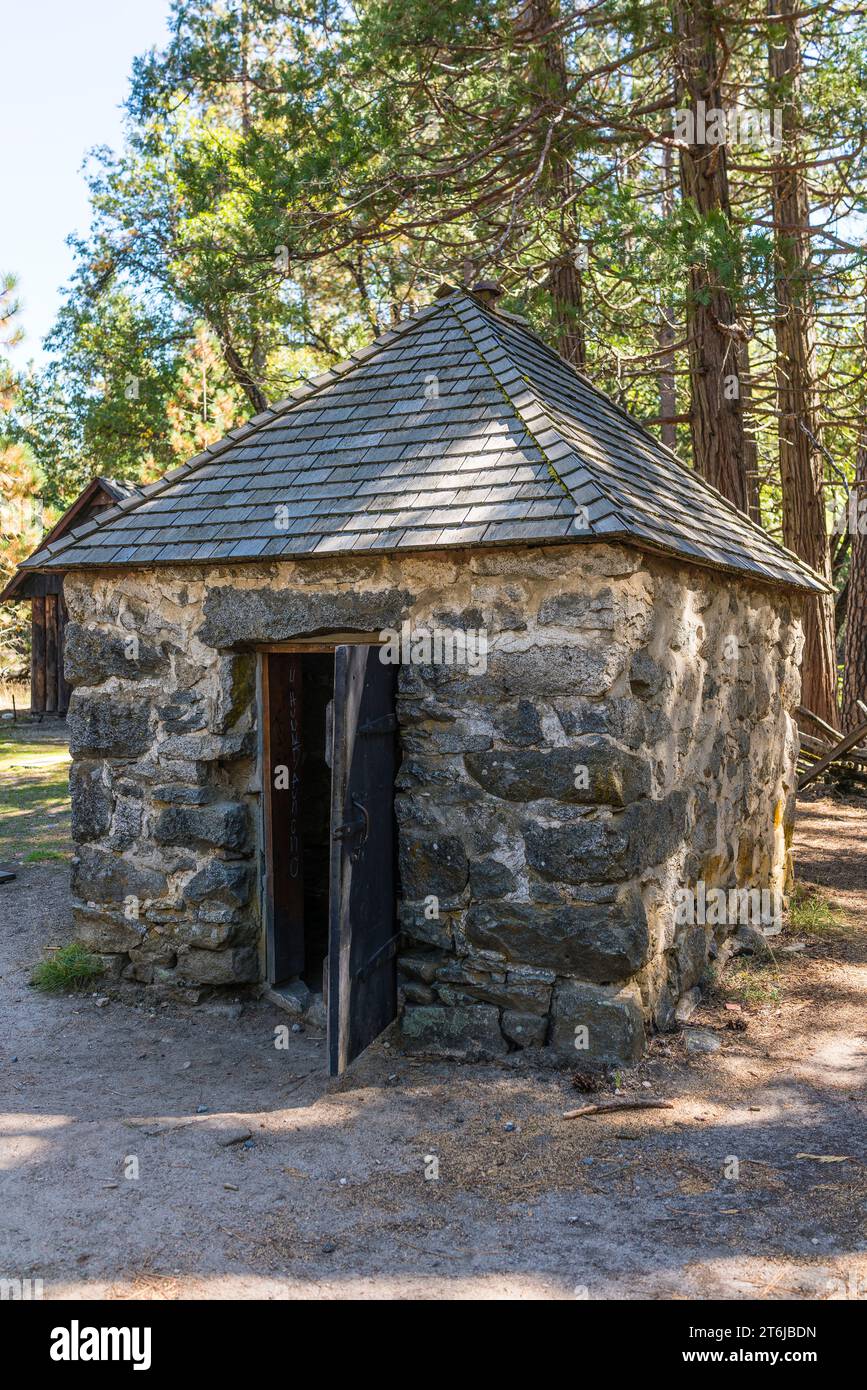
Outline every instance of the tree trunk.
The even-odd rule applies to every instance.
[[[674,307],[670,304],[662,304],[657,339],[662,355],[659,359],[658,377],[659,397],[659,412],[661,419],[661,442],[674,452],[677,440],[677,426],[674,418],[677,414],[676,363],[673,348],[676,338]],[[663,215],[668,218],[674,210],[673,171],[673,157],[671,145],[665,144],[662,153],[662,175],[663,179],[662,206]]]
[[[808,191],[803,168],[799,168],[801,115],[800,88],[801,54],[796,0],[768,0],[768,15],[774,19],[769,47],[769,92],[773,108],[782,108],[782,148],[777,152],[772,171],[772,198],[774,223],[776,372],[783,542],[830,582],[831,566],[823,490],[824,464],[818,444],[818,400],[815,365],[815,330],[811,283]],[[836,693],[837,679],[833,595],[809,600],[806,605],[801,703],[835,727],[839,722]]]
[[[761,524],[761,515],[758,479],[758,445],[756,431],[756,421],[753,413],[751,369],[750,365],[749,342],[745,340],[740,344],[738,356],[738,374],[744,434],[744,472],[748,514],[757,524]]]
[[[545,108],[539,127],[543,141],[550,141],[547,156],[547,165],[539,182],[539,191],[546,203],[558,210],[557,240],[559,244],[548,280],[558,351],[582,372],[586,364],[586,348],[583,288],[573,155],[568,138],[569,86],[565,52],[559,31],[550,32],[560,16],[560,0],[527,0],[516,18],[516,31],[522,39],[531,38],[530,86],[535,95],[542,98]]]
[[[586,364],[586,342],[583,323],[584,311],[583,288],[581,273],[572,254],[560,256],[552,271],[549,280],[558,350],[562,356],[580,371],[584,371]]]
[[[249,18],[247,0],[241,0],[240,7],[240,58],[241,80],[240,84],[241,102],[241,128],[245,137],[249,135],[251,129],[250,106],[249,96],[250,90],[250,82],[249,61],[250,41]]]
[[[846,627],[844,649],[843,725],[846,732],[865,719],[856,702],[859,698],[867,703],[867,417],[859,439],[849,513],[851,554],[846,605]]]
[[[695,263],[690,267],[687,319],[691,389],[691,428],[694,464],[698,471],[739,509],[747,511],[747,491],[744,473],[744,432],[738,381],[738,351],[745,334],[737,321],[733,292],[713,267]],[[709,143],[710,127],[705,128],[705,114],[722,108],[721,73],[716,34],[719,17],[711,0],[674,0],[673,15],[678,46],[677,105],[692,112],[691,128],[680,151],[680,181],[683,200],[690,202],[705,221],[731,219],[725,143]]]
[[[222,349],[224,359],[236,382],[244,392],[253,409],[255,415],[268,408],[268,400],[258,384],[253,370],[247,367],[227,333],[219,322],[209,319],[209,324],[219,341]]]

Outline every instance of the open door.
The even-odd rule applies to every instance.
[[[354,644],[336,647],[332,720],[332,767],[328,990],[328,1046],[330,1075],[337,1075],[386,1028],[396,1015],[395,841],[393,795],[396,765],[395,666],[380,662],[380,647]]]

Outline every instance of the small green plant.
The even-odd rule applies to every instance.
[[[67,856],[62,852],[54,850],[35,850],[26,855],[23,862],[28,863],[38,863],[50,861],[61,861],[65,860]]]
[[[32,983],[39,989],[45,991],[57,991],[82,988],[104,972],[103,963],[81,943],[73,942],[51,954],[48,958],[38,963],[33,970]]]
[[[737,1000],[747,1005],[759,1006],[778,1002],[780,998],[780,991],[776,983],[776,972],[772,969],[757,963],[743,966],[728,973],[725,982],[726,987],[725,994],[730,999]]]
[[[818,934],[847,930],[845,921],[831,902],[821,894],[820,890],[813,885],[795,884],[789,899],[788,909],[789,925],[793,930]]]
[[[703,994],[710,995],[715,995],[719,992],[720,986],[720,970],[718,964],[714,961],[708,961],[705,966],[700,977],[699,984]]]

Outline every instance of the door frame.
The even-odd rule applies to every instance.
[[[273,876],[273,852],[272,781],[270,773],[270,730],[267,656],[271,654],[333,654],[337,646],[356,644],[370,646],[386,645],[379,633],[344,632],[340,630],[276,643],[256,644],[256,690],[258,783],[260,792],[258,878],[262,940],[261,962],[266,986],[274,986],[275,944],[272,880]]]

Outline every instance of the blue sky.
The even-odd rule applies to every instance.
[[[87,191],[80,167],[89,148],[103,143],[117,148],[121,142],[122,112],[133,57],[165,39],[170,0],[2,0],[3,72],[0,84],[0,128],[3,132],[3,214],[0,218],[0,272],[17,274],[23,309],[21,323],[27,336],[15,355],[20,362],[40,359],[40,341],[50,328],[60,302],[60,289],[70,274],[73,259],[64,239],[73,231],[85,231],[88,224]]]

